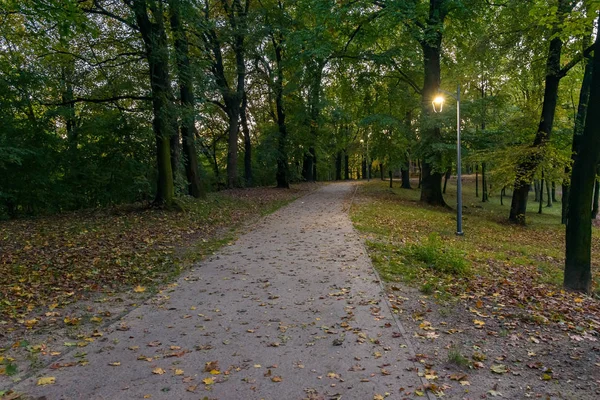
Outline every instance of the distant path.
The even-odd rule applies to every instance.
[[[362,242],[352,226],[347,211],[354,184],[338,183],[326,186],[267,217],[233,244],[199,265],[161,293],[129,314],[108,333],[80,351],[84,356],[73,351],[60,360],[61,364],[87,359],[90,364],[43,371],[18,385],[14,390],[49,399],[172,399],[183,399],[256,400],[345,399],[370,400],[389,392],[391,399],[402,399],[405,392],[413,392],[422,384],[412,364],[407,339],[403,337],[386,304]],[[56,377],[55,385],[35,386],[39,376]],[[218,361],[212,365],[215,375],[204,371],[206,362]]]

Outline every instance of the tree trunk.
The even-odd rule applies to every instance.
[[[430,0],[429,13],[429,18],[426,24],[424,35],[427,39],[420,39],[420,44],[423,51],[424,73],[424,83],[422,93],[422,101],[421,105],[423,118],[428,118],[432,112],[431,105],[432,100],[438,93],[441,77],[440,60],[443,26],[447,11],[443,6],[444,0]],[[441,142],[440,126],[434,126],[423,131],[422,143],[423,149],[429,153],[423,157],[422,164],[421,195],[420,200],[430,205],[436,205],[445,206],[446,204],[443,198],[441,183],[443,174],[435,171],[431,159],[434,158],[439,159],[439,155],[431,151],[431,144]]]
[[[342,152],[340,151],[339,150],[336,154],[335,169],[336,167],[335,179],[337,180],[341,180],[342,178]]]
[[[593,72],[589,102],[589,112],[587,116],[578,154],[573,167],[571,183],[573,189],[570,194],[568,217],[566,229],[566,251],[564,283],[566,289],[589,293],[591,286],[591,235],[592,197],[596,179],[597,168],[600,156],[600,35],[597,35],[594,45]]]
[[[598,215],[599,203],[600,193],[599,195],[600,187],[600,181],[596,180],[594,189],[594,193],[592,211],[592,219],[596,219],[597,215]]]
[[[244,93],[242,103],[240,116],[241,118],[242,129],[244,137],[244,175],[246,187],[250,187],[253,186],[252,156],[252,148],[250,131],[248,123],[247,114],[247,95],[245,91]]]
[[[421,160],[417,160],[417,162],[419,170],[418,186],[419,190],[421,188],[422,176],[422,165],[420,161]]]
[[[402,182],[401,187],[405,189],[411,189],[410,180],[410,172],[409,168],[405,167],[401,167],[401,174]]]
[[[488,202],[489,200],[488,192],[488,188],[486,172],[486,163],[482,161],[481,168],[482,166],[481,172],[482,170],[482,180],[481,178],[482,184],[482,202]]]
[[[276,38],[274,33],[271,39],[274,47],[276,62],[276,77],[275,88],[276,102],[277,122],[279,130],[276,179],[278,188],[289,188],[289,172],[287,152],[287,128],[285,119],[286,117],[283,102],[283,67],[282,63],[283,51],[282,47],[283,37]]]
[[[170,18],[171,28],[175,39],[176,63],[178,71],[178,84],[179,84],[182,109],[181,133],[188,194],[196,198],[204,197],[204,194],[200,182],[200,178],[198,162],[198,157],[195,146],[195,139],[197,131],[195,125],[195,113],[194,109],[195,99],[193,88],[193,76],[190,67],[188,40],[181,21],[181,8],[180,0],[169,0],[171,14]]]
[[[536,148],[545,145],[548,141],[551,135],[557,102],[561,68],[560,64],[562,47],[563,43],[559,35],[562,29],[561,25],[565,18],[565,16],[572,7],[571,0],[558,0],[558,7],[557,11],[558,23],[554,25],[547,57],[544,96],[540,121],[538,128],[532,147]],[[540,157],[534,156],[520,162],[517,168],[509,220],[516,223],[525,224],[526,220],[525,216],[526,212],[529,188],[532,176],[541,161]]]
[[[551,196],[552,202],[556,202],[557,201],[556,196],[556,185],[554,181],[553,180],[551,187]]]
[[[539,202],[540,194],[540,181],[536,179],[534,181],[534,191],[535,195],[534,200],[535,202]]]
[[[588,108],[588,103],[590,94],[592,78],[592,59],[591,55],[586,58],[586,63],[579,96],[579,101],[577,113],[575,121],[571,155],[571,159],[575,162],[579,150]],[[561,220],[562,224],[566,224],[568,214],[570,187],[568,183],[562,183],[561,214]],[[568,165],[565,169],[565,173],[569,175],[571,171]],[[586,42],[589,42],[589,36],[586,36]]]
[[[552,199],[551,185],[549,184],[547,180],[546,181],[546,187],[547,203],[546,207],[551,207],[553,206]]]
[[[389,175],[389,188],[393,188],[393,173],[391,169],[388,171]]]
[[[367,162],[365,157],[363,155],[361,165],[362,171],[362,175],[363,179],[365,179],[367,175]]]
[[[135,0],[131,5],[145,45],[145,53],[149,66],[149,75],[153,108],[153,128],[155,136],[158,177],[157,190],[155,201],[158,204],[171,205],[174,197],[174,186],[171,157],[170,141],[175,124],[172,103],[171,82],[169,76],[169,58],[167,38],[164,26],[162,3],[159,3],[158,7],[154,6],[153,14],[155,18],[155,22],[150,21],[147,0]]]
[[[345,180],[349,180],[350,178],[349,158],[349,156],[346,149],[345,150],[344,163]]]
[[[476,181],[475,179],[476,187],[476,197],[479,197],[479,187],[478,170],[479,172],[478,164],[475,165],[475,169]]]
[[[539,205],[538,214],[542,214],[542,209],[544,194],[544,174],[542,170],[542,177],[540,180],[539,199]]]
[[[450,179],[451,173],[451,168],[448,168],[444,176],[443,194],[447,193],[446,192],[447,184],[449,177]]]

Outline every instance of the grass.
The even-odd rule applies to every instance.
[[[545,309],[542,299],[556,297],[571,303],[566,309],[560,308],[561,318],[576,318],[578,313],[575,309],[583,300],[566,293],[561,290],[564,259],[564,228],[560,220],[561,205],[559,201],[551,208],[543,207],[543,214],[537,214],[537,204],[530,201],[526,227],[507,223],[511,196],[506,196],[502,206],[499,197],[493,193],[489,202],[483,203],[476,197],[473,177],[466,177],[463,186],[464,219],[463,224],[464,236],[456,236],[456,213],[453,209],[427,206],[419,202],[419,189],[389,189],[386,182],[372,181],[361,186],[350,213],[356,228],[367,236],[367,246],[374,263],[383,279],[394,282],[403,282],[420,289],[422,293],[444,298],[449,295],[458,298],[466,294],[496,302],[506,300],[511,305],[519,304],[534,316],[540,313],[557,320],[556,312]],[[592,249],[593,259],[600,258],[600,233],[594,227]],[[456,205],[455,183],[450,180],[445,199],[450,206]],[[586,305],[597,307],[597,303],[586,297]]]

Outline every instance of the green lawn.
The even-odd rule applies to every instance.
[[[577,319],[581,303],[585,302],[590,307],[597,307],[597,301],[591,298],[581,298],[561,290],[564,255],[564,227],[560,222],[560,200],[551,208],[543,207],[543,214],[537,214],[538,204],[533,202],[532,192],[527,215],[528,226],[517,226],[507,222],[511,192],[500,206],[500,196],[495,192],[485,204],[475,197],[475,185],[473,177],[466,177],[463,184],[464,219],[463,226],[464,236],[456,236],[456,181],[449,181],[445,200],[453,209],[429,207],[419,202],[419,189],[409,190],[397,188],[390,190],[387,183],[375,180],[360,186],[351,214],[355,227],[367,236],[367,245],[375,265],[384,279],[394,282],[404,282],[419,288],[424,294],[432,294],[442,299],[470,296],[487,301],[502,302],[524,309],[531,315],[560,321]],[[598,229],[593,230],[593,260],[598,260],[600,253],[600,240]],[[564,307],[547,307],[547,299],[560,302]]]

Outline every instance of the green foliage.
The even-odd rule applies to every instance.
[[[464,253],[454,247],[445,245],[439,234],[435,234],[428,235],[428,238],[422,243],[409,244],[401,251],[405,258],[407,264],[421,264],[438,272],[445,274],[450,274],[460,276],[468,274],[470,269],[470,262],[464,257]]]

